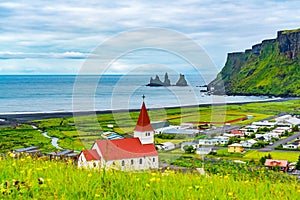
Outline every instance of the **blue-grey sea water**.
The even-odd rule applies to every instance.
[[[81,77],[80,86],[81,90],[76,90],[77,94],[84,96],[89,94],[94,100],[93,110],[128,109],[140,108],[142,100],[142,95],[146,96],[145,100],[148,108],[199,104],[232,102],[255,101],[264,100],[268,97],[240,96],[210,96],[200,93],[200,86],[205,84],[202,79],[194,75],[185,75],[189,85],[188,87],[178,87],[174,86],[168,87],[149,87],[145,86],[149,81],[150,77],[147,75],[103,75],[101,76],[87,76]],[[76,75],[0,75],[0,113],[48,112],[73,111],[73,96],[74,84],[76,80]],[[95,85],[96,90],[91,93],[87,94],[84,88],[90,87],[90,85]],[[176,83],[178,76],[170,76],[172,85]],[[82,105],[86,104],[83,99]],[[85,106],[81,107],[84,111]],[[164,78],[161,75],[161,80]]]

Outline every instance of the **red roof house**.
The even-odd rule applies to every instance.
[[[244,135],[245,132],[241,130],[231,130],[230,133],[236,135]]]
[[[286,160],[278,160],[270,159],[266,159],[265,164],[265,166],[269,169],[275,169],[276,167],[280,169],[280,171],[286,172],[288,168],[288,161]]]

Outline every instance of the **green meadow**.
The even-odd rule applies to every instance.
[[[63,162],[34,159],[30,157],[17,159],[9,158],[0,160],[0,199],[64,199],[76,200],[82,199],[86,200],[93,199],[157,199],[161,200],[168,199],[205,199],[209,200],[214,199],[263,199],[267,200],[292,199],[299,197],[300,193],[300,186],[294,178],[280,173],[261,171],[238,174],[237,170],[231,171],[222,170],[223,173],[200,175],[197,173],[181,173],[170,170],[163,171],[128,172],[124,172],[112,170],[97,170],[79,169],[73,165],[71,161]]]
[[[138,117],[139,112],[121,112],[110,114],[101,114],[96,116],[85,116],[73,118],[56,118],[41,120],[36,120],[30,123],[34,124],[40,129],[47,132],[49,136],[55,137],[59,138],[58,144],[64,148],[79,150],[90,148],[94,141],[102,138],[101,133],[105,131],[113,131],[126,136],[131,136]],[[151,121],[169,120],[172,125],[178,125],[184,122],[194,122],[195,124],[206,122],[211,123],[217,126],[220,126],[228,121],[237,119],[252,115],[253,119],[233,122],[230,124],[237,124],[242,125],[267,118],[283,112],[295,113],[299,113],[300,100],[288,100],[290,101],[274,102],[254,103],[235,105],[212,106],[181,108],[174,108],[154,110],[149,111]],[[6,152],[15,148],[33,145],[38,145],[44,152],[52,151],[51,142],[49,139],[43,137],[39,132],[28,125],[20,125],[15,127],[0,128],[0,138],[1,152]],[[168,140],[155,138],[157,142],[163,142]],[[184,140],[181,138],[174,141],[178,143]],[[108,128],[108,125],[113,125],[113,128]]]

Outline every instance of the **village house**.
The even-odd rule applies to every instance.
[[[256,142],[257,144],[257,141],[253,139],[252,139],[245,141],[241,142],[242,147],[251,148]]]
[[[254,125],[248,125],[246,126],[242,129],[239,130],[244,130],[245,132],[245,134],[250,135],[253,133],[256,133],[259,127],[258,127]]]
[[[157,134],[162,133],[162,131],[168,127],[170,127],[170,125],[169,121],[166,120],[162,121],[152,122],[151,124],[154,130],[154,133]]]
[[[233,153],[241,153],[245,150],[244,149],[241,144],[235,143],[234,144],[228,145],[228,152]]]
[[[279,168],[279,170],[283,172],[287,172],[288,168],[288,161],[286,160],[278,160],[270,159],[266,159],[265,163],[265,167],[268,169],[272,169]]]
[[[200,148],[196,148],[196,149],[195,153],[199,155],[206,155],[210,153],[211,151],[212,153],[212,148],[210,147],[202,147]]]
[[[272,133],[275,133],[279,136],[283,135],[283,133],[284,135],[286,131],[290,132],[293,130],[289,127],[278,127],[274,129],[273,128]]]
[[[231,129],[230,134],[232,134],[236,136],[240,136],[240,137],[244,136],[245,132],[242,130],[232,130]]]
[[[253,122],[252,125],[257,127],[260,128],[266,127],[267,128],[272,128],[278,123],[276,122],[262,121],[258,121],[260,122]]]
[[[279,117],[275,119],[277,123],[283,123],[288,124],[292,127],[293,126],[300,125],[300,119],[295,117],[293,117],[290,115],[285,115],[280,117]]]
[[[217,140],[218,144],[222,144],[223,145],[228,144],[229,138],[230,137],[222,136],[217,136],[213,138]]]
[[[282,145],[283,148],[291,149],[295,149],[300,148],[300,144],[297,142],[292,142],[288,144],[287,143]]]
[[[146,107],[143,101],[142,106],[136,126],[134,130],[134,138],[128,138],[109,140],[97,140],[94,144],[90,150],[83,150],[80,154],[78,160],[78,167],[95,168],[112,168],[121,170],[126,171],[134,170],[138,170],[157,169],[159,164],[158,157],[158,153],[154,145],[154,130],[150,122]]]
[[[214,146],[219,144],[218,142],[219,140],[215,138],[212,138],[208,139],[199,139],[198,142],[199,146],[203,146],[201,145],[206,146]]]
[[[157,144],[156,147],[161,150],[165,150],[166,151],[175,149],[175,144],[171,142],[162,142],[164,143]]]

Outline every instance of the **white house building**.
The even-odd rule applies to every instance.
[[[291,125],[289,126],[293,126],[300,125],[300,119],[295,117],[293,117],[290,115],[285,115],[280,117],[279,117],[275,119],[277,121],[275,122],[281,123],[285,123]]]
[[[175,149],[175,144],[171,142],[162,142],[164,143],[159,143],[161,144],[156,145],[158,149],[165,150],[166,151]]]
[[[257,144],[257,141],[253,139],[252,139],[245,141],[241,142],[242,147],[244,147],[251,148],[256,142]]]
[[[158,153],[154,145],[154,131],[151,125],[147,111],[144,101],[142,106],[136,126],[134,130],[134,138],[128,138],[109,140],[97,140],[92,147],[91,150],[83,150],[80,154],[78,160],[78,167],[95,168],[112,168],[121,170],[125,171],[134,170],[138,170],[157,169],[159,164],[158,157]]]
[[[229,138],[230,137],[222,136],[217,136],[213,138],[217,139],[218,144],[224,144],[222,145],[227,144],[228,144]]]
[[[263,127],[272,128],[273,127],[278,123],[276,122],[262,121],[258,121],[260,122],[253,122],[252,125],[255,126],[262,128]]]

